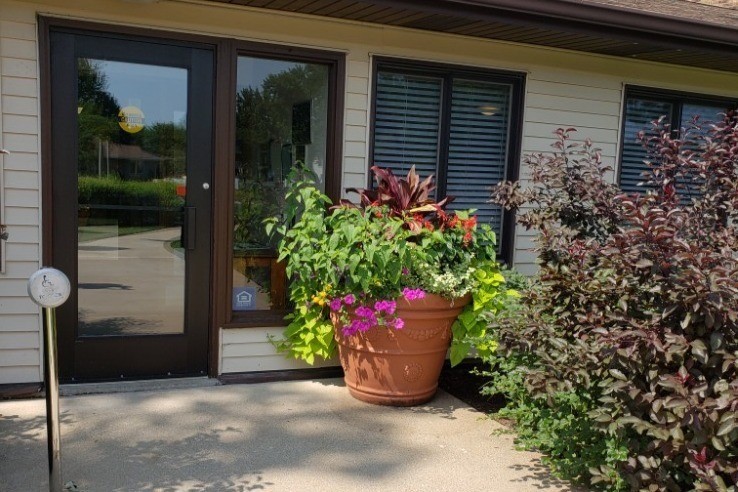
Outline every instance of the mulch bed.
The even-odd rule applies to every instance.
[[[439,382],[439,387],[460,400],[479,411],[487,414],[491,413],[495,413],[500,409],[505,406],[505,399],[500,395],[482,395],[480,391],[482,387],[488,380],[488,378],[470,373],[476,365],[464,363],[452,368],[447,362],[442,371]]]

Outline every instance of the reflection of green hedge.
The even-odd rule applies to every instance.
[[[183,206],[183,199],[176,194],[177,183],[165,181],[154,182],[150,181],[124,181],[118,178],[109,177],[103,178],[99,177],[82,176],[78,177],[78,204],[83,205],[116,205],[153,206],[171,208]]]

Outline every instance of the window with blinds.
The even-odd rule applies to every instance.
[[[626,93],[619,177],[620,187],[627,192],[643,192],[648,189],[647,181],[648,177],[643,175],[649,170],[646,162],[649,158],[649,149],[638,140],[638,133],[644,131],[649,135],[655,135],[652,123],[660,118],[665,117],[664,123],[669,125],[674,132],[678,132],[682,129],[689,126],[696,115],[701,123],[722,120],[722,113],[735,106],[736,102],[725,99],[717,99],[696,95],[635,88],[629,88]],[[683,199],[687,204],[698,192],[698,187],[690,178],[684,178],[682,184]]]
[[[452,195],[456,199],[449,207],[456,210],[476,209],[479,221],[490,225],[497,234],[502,258],[508,259],[505,243],[511,244],[512,237],[505,236],[506,215],[499,206],[489,203],[491,187],[504,179],[515,179],[517,175],[521,99],[523,77],[517,74],[506,76],[491,72],[468,72],[435,66],[412,67],[385,66],[379,62],[376,74],[373,128],[372,165],[391,168],[396,174],[403,175],[414,165],[420,176],[435,175],[438,197]]]

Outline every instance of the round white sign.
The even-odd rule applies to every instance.
[[[40,306],[52,308],[57,307],[64,303],[69,297],[71,290],[70,281],[64,273],[56,269],[46,267],[39,270],[30,276],[28,283],[28,293],[34,302]]]

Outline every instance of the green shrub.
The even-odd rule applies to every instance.
[[[169,181],[125,181],[115,177],[103,177],[82,176],[78,177],[78,202],[80,206],[99,205],[128,205],[155,206],[165,208],[175,208],[183,205],[183,199],[176,194],[177,183]]]
[[[525,227],[537,229],[540,270],[537,285],[525,292],[520,312],[498,321],[499,354],[521,364],[492,384],[512,398],[508,414],[517,419],[523,441],[547,451],[560,473],[615,490],[624,482],[633,490],[735,490],[738,474],[738,214],[738,116],[730,113],[722,123],[709,128],[689,127],[681,139],[673,138],[669,129],[657,126],[654,138],[641,137],[651,152],[651,170],[646,178],[652,191],[639,195],[626,195],[604,177],[609,169],[602,164],[599,152],[588,142],[581,146],[569,142],[570,130],[559,130],[554,154],[529,157],[534,187],[523,191],[518,184],[502,183],[495,197],[509,208],[532,206],[518,218]],[[581,455],[584,443],[592,444],[587,457]]]

